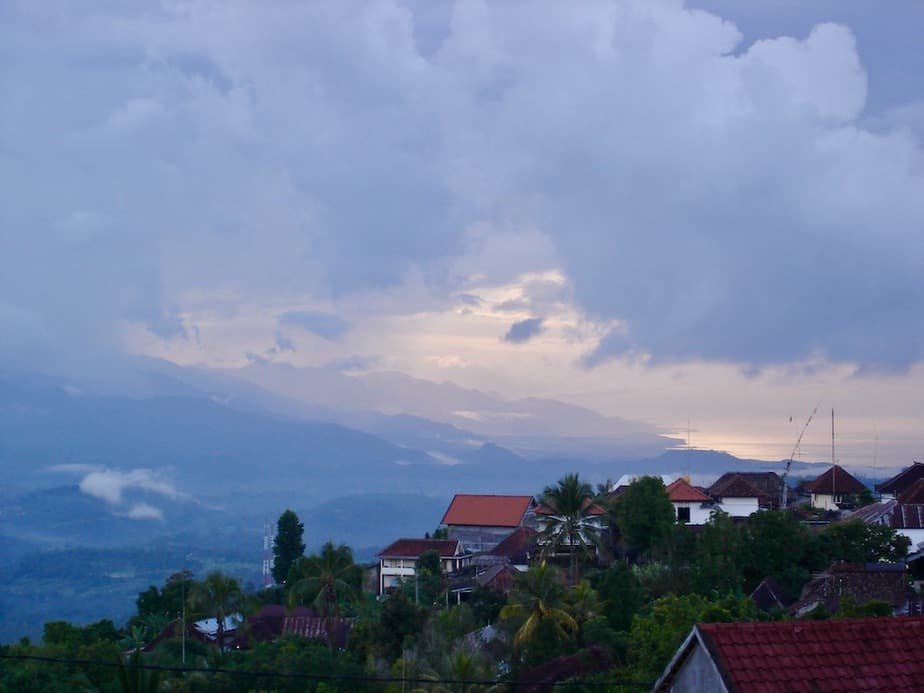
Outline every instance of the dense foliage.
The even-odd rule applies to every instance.
[[[591,499],[589,487],[571,474],[544,491],[543,500],[555,509],[551,522],[557,529],[539,536],[550,542],[565,538],[524,573],[517,575],[509,595],[486,586],[477,587],[459,604],[434,552],[423,553],[416,565],[418,577],[380,600],[362,591],[363,571],[347,546],[326,543],[316,555],[294,556],[284,585],[248,595],[232,576],[215,571],[199,579],[187,571],[172,574],[161,587],[152,586],[138,595],[135,615],[121,628],[107,619],[81,627],[62,621],[47,622],[40,645],[26,641],[0,648],[0,691],[345,691],[416,690],[484,692],[545,677],[593,683],[593,690],[634,690],[649,687],[695,622],[776,619],[783,615],[761,613],[747,596],[764,577],[774,577],[794,598],[810,575],[835,561],[872,562],[901,559],[908,544],[887,528],[855,522],[835,523],[816,534],[789,512],[763,511],[742,522],[717,512],[699,533],[673,522],[662,482],[654,477],[636,481],[610,509],[610,520],[619,523],[613,561],[584,560],[580,554],[610,533],[600,531],[582,547],[590,502],[607,503],[604,498]],[[328,626],[313,639],[289,635],[268,642],[250,638],[246,620],[230,645],[220,625],[213,645],[178,638],[180,617],[218,617],[254,613],[261,604],[308,607]],[[846,597],[835,615],[818,608],[811,618],[889,615],[892,607],[882,602],[857,603]],[[332,619],[349,618],[352,625],[346,646],[330,637]],[[156,639],[159,644],[144,653],[139,647]],[[53,663],[29,657],[53,658]]]

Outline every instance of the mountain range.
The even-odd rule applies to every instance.
[[[628,473],[681,473],[716,476],[731,469],[782,468],[782,464],[739,460],[720,452],[669,449],[677,443],[650,425],[608,417],[559,401],[535,398],[518,400],[390,373],[353,374],[259,363],[237,371],[209,371],[143,359],[116,378],[98,380],[36,375],[0,376],[0,466],[5,472],[0,491],[0,582],[15,599],[0,600],[5,623],[0,639],[37,633],[41,618],[97,619],[104,604],[112,604],[114,618],[129,609],[134,594],[188,564],[202,570],[220,566],[258,584],[263,528],[287,508],[296,509],[305,524],[309,551],[327,540],[352,545],[361,561],[395,538],[435,530],[454,492],[536,494],[568,472],[577,472],[595,485]],[[42,589],[43,614],[28,611],[37,598]],[[124,567],[133,560],[147,568],[134,571]],[[62,571],[61,560],[76,562]]]

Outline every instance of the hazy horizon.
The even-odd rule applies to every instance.
[[[921,3],[795,3],[695,0],[502,3],[389,0],[357,4],[134,1],[125,3],[10,3],[0,8],[0,333],[0,372],[105,377],[141,355],[214,370],[280,363],[370,377],[392,372],[517,399],[547,397],[634,423],[628,430],[665,432],[698,447],[765,459],[787,458],[812,408],[820,407],[800,446],[802,459],[830,460],[830,410],[835,409],[840,464],[894,469],[924,457],[924,320],[924,95]]]

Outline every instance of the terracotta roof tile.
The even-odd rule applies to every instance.
[[[884,482],[875,485],[875,490],[881,493],[897,494],[904,490],[916,481],[920,479],[924,479],[924,463],[915,461],[911,466],[907,467],[890,479]]]
[[[833,495],[860,493],[867,487],[839,465],[834,465],[806,486],[806,490],[811,493]]]
[[[750,482],[743,476],[739,474],[732,473],[724,475],[706,490],[710,495],[717,498],[758,498],[763,503],[769,501],[768,496]]]
[[[448,558],[457,554],[459,547],[459,540],[422,539],[402,538],[394,542],[376,555],[380,557],[411,558],[419,558],[425,551],[434,550],[438,551],[440,556]]]
[[[678,479],[665,487],[669,497],[672,502],[710,502],[713,500],[702,491],[692,486],[684,479]]]
[[[520,525],[525,514],[534,502],[533,496],[489,495],[456,494],[442,519],[441,524],[456,526],[516,527]]]
[[[924,478],[920,478],[913,483],[898,494],[897,498],[901,503],[908,504],[924,504]]]
[[[913,617],[888,617],[872,619],[839,619],[824,621],[785,621],[765,623],[716,623],[697,626],[704,642],[718,665],[731,690],[800,691],[825,691],[859,690],[872,691],[918,691],[924,678],[924,657],[919,656],[921,646],[924,642],[924,616]]]

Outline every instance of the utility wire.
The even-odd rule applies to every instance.
[[[195,673],[236,675],[254,677],[270,677],[327,681],[379,683],[394,683],[429,684],[498,685],[506,682],[489,679],[440,679],[397,677],[383,677],[348,675],[331,675],[304,673],[242,670],[225,668],[183,667],[100,660],[95,660],[0,653],[0,660],[34,661],[81,666],[97,666],[115,668],[136,669],[176,673]],[[579,685],[588,686],[620,686],[647,690],[649,685],[638,682],[616,679],[605,681],[586,682],[573,680],[558,682],[520,680],[513,682],[508,682],[510,686],[518,685],[522,686],[539,685],[551,687]]]

